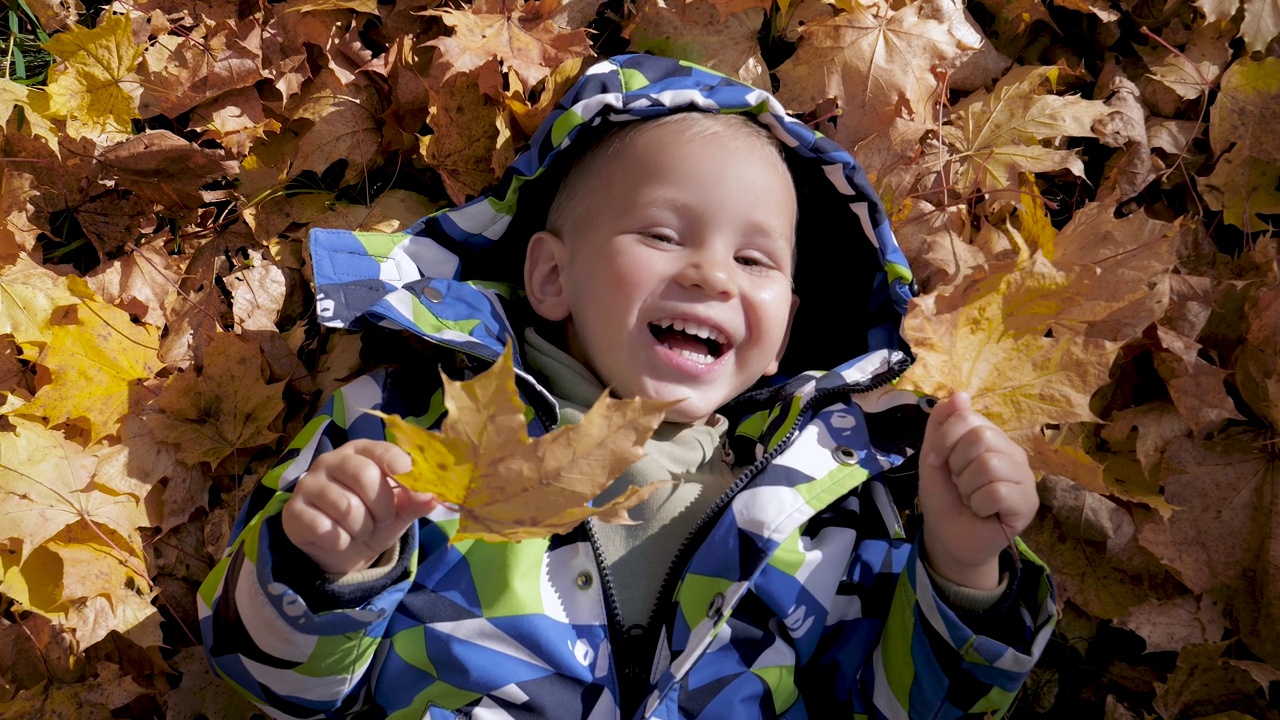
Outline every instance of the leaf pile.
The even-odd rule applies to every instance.
[[[394,441],[413,458],[413,470],[395,478],[410,490],[433,493],[439,500],[459,506],[460,522],[452,541],[479,539],[491,542],[514,541],[566,533],[589,517],[622,524],[633,522],[626,512],[663,486],[663,482],[631,487],[598,508],[590,504],[629,466],[643,457],[643,446],[663,420],[668,404],[643,398],[617,400],[604,393],[577,424],[562,426],[534,440],[528,437],[524,405],[518,393],[510,346],[493,366],[469,380],[456,381],[442,375],[446,416],[440,431],[427,430],[396,415],[383,415]]]
[[[1274,0],[700,0],[286,0],[277,3],[147,0],[109,4],[43,0],[12,5],[0,104],[0,717],[245,718],[253,711],[213,679],[199,658],[194,590],[226,543],[237,506],[324,396],[359,368],[385,357],[379,336],[323,332],[314,320],[304,239],[310,226],[395,231],[444,204],[461,202],[493,182],[591,58],[629,49],[681,56],[771,89],[800,117],[856,152],[883,198],[923,286],[905,327],[921,362],[903,384],[938,394],[964,388],[1025,445],[1042,473],[1043,513],[1026,538],[1052,565],[1064,595],[1064,621],[1013,712],[1017,717],[1124,718],[1277,717],[1280,664],[1280,462],[1280,281],[1273,228],[1280,213],[1280,142],[1271,125],[1280,94],[1280,14]]]

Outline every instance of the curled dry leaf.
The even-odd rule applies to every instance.
[[[510,348],[490,369],[465,382],[445,379],[444,403],[448,413],[439,432],[424,429],[396,416],[382,414],[394,440],[414,459],[414,469],[396,479],[414,491],[434,493],[440,500],[460,506],[461,518],[453,542],[475,538],[493,542],[537,538],[567,531],[589,517],[596,516],[607,522],[628,522],[626,510],[642,501],[662,483],[628,488],[621,496],[599,508],[589,504],[627,467],[643,456],[643,445],[662,421],[668,404],[643,399],[615,400],[604,394],[577,425],[564,426],[534,440],[528,437],[523,405],[517,392]]]

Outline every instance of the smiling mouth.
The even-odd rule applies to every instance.
[[[710,364],[724,355],[730,347],[729,341],[716,329],[683,320],[663,320],[648,324],[652,336],[661,344],[684,357],[702,364]]]

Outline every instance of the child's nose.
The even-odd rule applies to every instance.
[[[690,258],[681,275],[681,283],[690,287],[696,287],[712,295],[719,295],[723,294],[732,295],[736,290],[733,280],[731,264],[731,259],[726,260],[709,253],[699,253]]]

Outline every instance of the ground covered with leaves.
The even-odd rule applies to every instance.
[[[387,356],[384,338],[322,332],[313,313],[305,239],[309,226],[392,231],[490,185],[590,58],[630,49],[681,56],[774,90],[788,107],[858,155],[885,201],[926,293],[914,303],[905,329],[921,359],[904,383],[937,394],[961,388],[1026,446],[1042,474],[1043,511],[1025,538],[1055,569],[1065,617],[1012,714],[1020,718],[1280,718],[1280,289],[1273,227],[1280,215],[1280,56],[1278,0],[880,0],[457,0],[119,1],[106,6],[56,0],[10,0],[0,93],[0,572],[0,718],[247,718],[253,711],[209,674],[199,645],[194,590],[225,545],[237,505],[324,396],[359,367]]]

